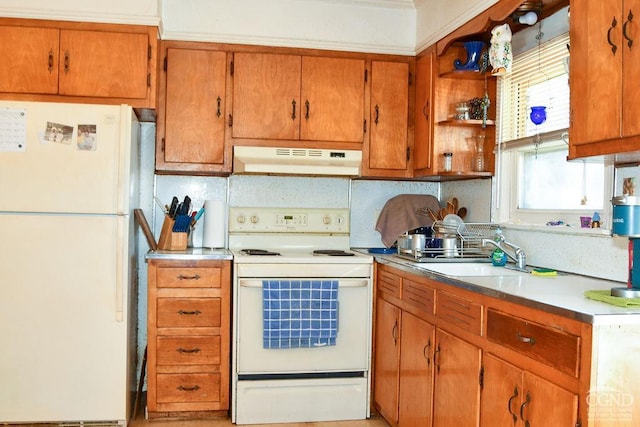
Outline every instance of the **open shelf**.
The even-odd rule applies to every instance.
[[[483,121],[479,119],[462,120],[454,119],[448,119],[446,120],[440,121],[436,124],[442,125],[461,126],[478,127],[482,127]],[[486,120],[486,126],[495,126],[495,120]]]

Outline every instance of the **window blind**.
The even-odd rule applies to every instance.
[[[565,131],[569,125],[569,91],[568,76],[565,67],[565,60],[569,55],[568,47],[570,34],[566,33],[514,57],[511,73],[498,79],[498,104],[500,128],[497,137],[499,143],[507,143],[504,148],[514,145],[520,146],[534,135],[540,135],[544,141],[544,135],[557,135],[559,131]],[[530,106],[545,106],[547,117],[546,122],[536,126],[529,118]]]

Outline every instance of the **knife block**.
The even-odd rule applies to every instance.
[[[167,215],[165,216],[158,243],[158,249],[174,251],[185,250],[187,249],[188,233],[184,232],[173,232],[172,230],[175,222],[176,221]]]

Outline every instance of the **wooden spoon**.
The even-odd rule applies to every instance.
[[[447,210],[445,208],[441,208],[439,214],[440,214],[440,218],[442,221],[447,214]]]
[[[451,201],[447,201],[447,214],[452,214],[456,213],[456,209],[454,204]]]
[[[454,209],[454,213],[458,211],[459,205],[458,199],[455,197],[454,196],[451,200],[452,205],[453,203]]]
[[[439,220],[437,215],[429,208],[428,207],[427,212],[429,216],[434,222]]]
[[[461,219],[464,219],[466,217],[467,213],[467,209],[466,207],[462,207],[458,209],[457,214]]]

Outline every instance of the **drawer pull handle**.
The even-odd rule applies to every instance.
[[[200,310],[188,311],[183,310],[179,310],[177,313],[181,315],[200,315],[201,313],[201,311]]]
[[[514,425],[517,421],[517,416],[511,409],[513,400],[517,398],[518,396],[518,392],[517,385],[514,389],[514,393],[510,398],[508,402],[508,410],[510,414],[512,417]]]
[[[200,390],[199,389],[201,388],[197,385],[190,387],[180,386],[176,388],[180,391],[193,392]]]
[[[530,425],[529,421],[524,418],[524,411],[531,401],[530,395],[531,394],[527,393],[525,399],[520,408],[520,417],[523,422],[524,420],[525,427],[529,427]]]
[[[199,348],[187,349],[182,348],[178,348],[176,351],[180,353],[190,354],[199,353],[201,350]]]
[[[182,274],[178,276],[179,281],[180,280],[199,280],[201,276],[197,274],[191,276],[183,275]]]
[[[516,335],[519,341],[523,343],[530,344],[533,346],[536,342],[535,338],[531,337],[524,336],[522,335],[518,332]]]

